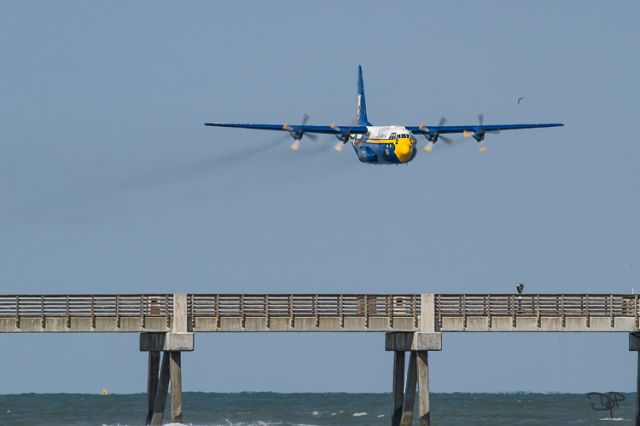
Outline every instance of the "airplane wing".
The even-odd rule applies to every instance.
[[[238,128],[261,130],[285,131],[298,134],[307,133],[330,134],[367,134],[367,126],[343,126],[331,125],[327,126],[309,125],[303,124],[299,125],[277,124],[253,124],[231,123],[211,123],[207,122],[205,125],[208,126]]]
[[[285,131],[296,134],[308,133],[329,134],[339,135],[340,134],[366,134],[368,131],[366,126],[350,125],[352,126],[342,126],[332,125],[326,126],[299,124],[300,125],[274,124],[222,123],[206,122],[206,126],[237,128],[260,130]],[[415,126],[404,126],[410,131],[415,134],[433,134],[472,133],[498,132],[504,130],[511,130],[554,127],[563,126],[563,123],[542,123],[538,124],[504,124],[492,125],[476,124],[470,125],[448,126],[439,125],[433,126],[427,126],[423,125]]]
[[[542,128],[563,126],[565,124],[559,123],[541,123],[539,124],[506,124],[490,125],[478,124],[454,126],[444,126],[440,125],[434,126],[427,126],[423,125],[417,126],[406,126],[406,128],[415,134],[432,134],[436,133],[440,134],[461,133],[473,133],[496,132],[504,130],[514,130],[523,129]]]

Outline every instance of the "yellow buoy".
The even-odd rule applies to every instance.
[[[106,388],[103,388],[101,391],[101,395],[108,395],[108,392]]]

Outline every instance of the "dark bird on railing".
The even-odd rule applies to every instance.
[[[522,283],[518,283],[517,287],[516,285],[516,289],[518,293],[518,294],[522,294],[522,293],[524,289],[524,284]]]

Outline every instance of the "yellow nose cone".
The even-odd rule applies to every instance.
[[[412,141],[409,139],[399,139],[395,147],[395,152],[396,156],[400,162],[407,162],[411,156],[412,148]]]
[[[397,147],[396,152],[398,155],[406,155],[410,153],[410,145],[405,143],[401,143],[399,142]]]

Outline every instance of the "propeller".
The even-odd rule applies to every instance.
[[[440,134],[439,129],[431,130],[423,124],[419,124],[419,128],[425,131],[425,136],[427,140],[427,143],[424,148],[424,152],[432,152],[433,146],[438,140],[442,140],[446,143],[450,145],[454,143],[452,139],[447,137]],[[446,123],[446,118],[441,116],[438,126],[438,129]]]
[[[485,133],[500,134],[499,130],[485,130],[483,126],[484,122],[484,114],[480,113],[478,116],[478,121],[479,125],[475,129],[471,131],[466,131],[468,130],[463,131],[463,136],[466,137],[472,136],[477,142],[481,144],[479,148],[480,152],[486,152],[488,148],[484,144]]]
[[[334,151],[341,152],[351,136],[350,127],[344,130],[340,127],[333,123],[329,126],[338,132],[335,136],[339,140],[334,146]]]
[[[303,114],[302,126],[290,126],[286,124],[283,127],[283,129],[287,130],[291,136],[294,140],[290,147],[291,150],[296,151],[300,150],[300,142],[305,133],[302,127],[306,125],[310,117],[308,114]],[[318,136],[314,134],[307,134],[307,137],[315,141],[318,139]]]

